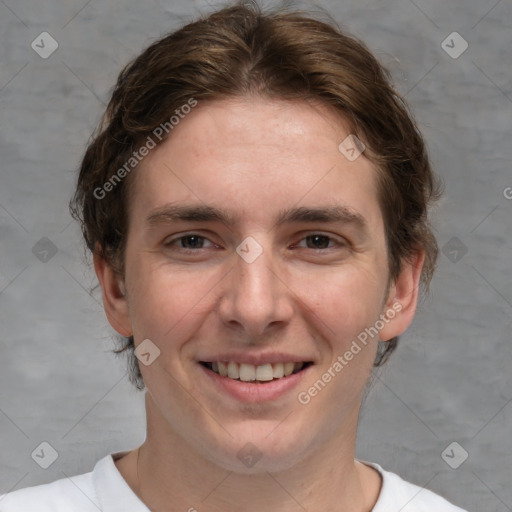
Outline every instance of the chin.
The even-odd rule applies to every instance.
[[[240,474],[253,474],[284,471],[293,467],[302,459],[306,457],[305,448],[306,444],[304,436],[295,437],[284,429],[278,434],[278,428],[275,423],[271,429],[263,429],[259,427],[253,432],[245,426],[244,432],[224,440],[228,443],[223,450],[209,450],[212,456],[210,459],[217,465],[227,470]]]

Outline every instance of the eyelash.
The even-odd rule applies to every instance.
[[[195,233],[190,233],[176,238],[164,243],[164,246],[172,250],[176,250],[187,254],[196,253],[201,250],[206,248],[201,247],[197,249],[189,249],[181,247],[177,248],[172,245],[181,240],[194,237],[198,238],[202,240],[208,240],[208,238],[202,235]],[[306,235],[299,241],[302,241],[312,237],[319,236],[332,242],[339,247],[346,247],[348,244],[338,240],[331,236],[319,232],[315,233],[317,232]],[[324,252],[329,249],[333,249],[337,247],[326,247],[328,248],[311,249],[309,250],[316,251],[320,251]]]

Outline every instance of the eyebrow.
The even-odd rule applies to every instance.
[[[363,232],[368,232],[368,223],[363,216],[350,208],[340,205],[318,207],[300,207],[280,210],[274,226],[280,226],[284,224],[311,223],[341,223],[353,225]],[[220,222],[230,227],[236,224],[236,217],[230,212],[224,209],[206,205],[186,205],[171,203],[158,208],[149,214],[146,220],[151,227],[160,224],[180,221],[187,222]]]

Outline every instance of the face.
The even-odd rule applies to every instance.
[[[180,437],[204,457],[228,469],[243,472],[257,471],[243,464],[237,456],[242,447],[262,455],[256,469],[275,471],[288,468],[311,455],[330,439],[354,438],[361,398],[374,361],[378,339],[388,339],[404,330],[412,317],[394,309],[393,319],[378,322],[379,335],[361,335],[391,309],[402,289],[389,283],[383,219],[377,199],[376,171],[364,154],[351,162],[337,147],[351,133],[345,121],[327,108],[302,101],[278,101],[256,98],[202,102],[175,127],[169,139],[152,151],[134,172],[124,281],[120,286],[126,295],[108,299],[107,314],[112,324],[125,336],[133,333],[136,346],[149,339],[149,353],[160,353],[149,365],[139,364],[149,395],[150,419],[161,432]],[[222,376],[223,364],[229,362],[229,376]],[[291,367],[297,372],[278,378]]]

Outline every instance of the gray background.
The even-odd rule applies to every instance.
[[[378,378],[362,412],[357,457],[376,462],[418,484],[430,488],[471,511],[512,511],[512,371],[511,319],[512,305],[511,234],[512,201],[505,196],[512,185],[512,2],[508,0],[355,0],[339,2],[318,1],[347,31],[364,40],[382,62],[392,69],[398,89],[410,102],[429,147],[434,165],[446,184],[446,194],[434,215],[439,243],[444,249],[429,297],[422,303],[398,350]],[[89,471],[98,459],[110,452],[131,449],[145,440],[143,398],[127,381],[125,362],[111,355],[113,330],[108,326],[98,293],[87,293],[96,280],[84,261],[79,230],[67,210],[81,156],[121,67],[156,38],[214,7],[203,1],[71,0],[56,1],[0,0],[1,59],[0,73],[0,493]],[[30,454],[44,440],[57,450],[59,458],[45,471],[35,463]],[[44,30],[57,39],[59,47],[48,59],[41,59],[30,44]],[[450,57],[440,44],[455,30],[470,44],[459,58]],[[452,469],[440,455],[454,441],[462,446],[449,453],[456,462],[463,448],[470,455],[458,469]],[[58,252],[44,256],[31,250],[43,236],[51,240]],[[451,247],[456,236],[468,251]]]

